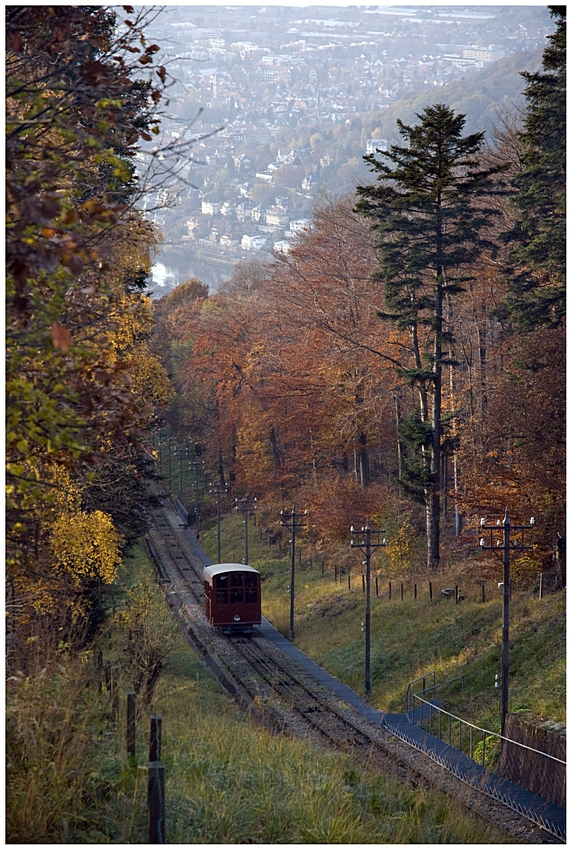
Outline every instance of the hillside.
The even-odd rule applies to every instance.
[[[201,190],[180,198],[180,203],[162,212],[162,225],[168,244],[161,249],[160,257],[175,279],[184,280],[194,274],[216,289],[221,281],[231,276],[233,266],[253,253],[241,249],[240,240],[244,234],[255,235],[263,221],[239,220],[232,214],[204,215],[198,194],[216,204],[228,203],[229,209],[242,208],[246,199],[239,194],[248,186],[249,205],[260,204],[267,210],[278,201],[285,206],[285,221],[310,218],[316,203],[325,194],[333,198],[354,192],[356,186],[371,181],[370,171],[363,159],[369,137],[384,138],[390,143],[398,141],[397,118],[406,123],[415,123],[417,114],[427,105],[442,101],[458,113],[466,114],[466,133],[486,131],[488,141],[492,141],[492,132],[502,116],[524,107],[522,70],[534,71],[540,66],[541,54],[539,50],[518,52],[480,69],[467,69],[465,78],[440,86],[410,91],[383,109],[355,112],[350,119],[335,123],[328,119],[312,117],[292,128],[283,126],[265,143],[250,142],[231,151],[244,161],[238,170],[228,151],[224,152],[224,133],[207,140],[205,150],[212,148],[213,157],[209,165],[203,160],[193,171],[193,180]],[[279,229],[266,228],[267,243],[260,251],[261,258],[268,260],[274,241],[283,239],[286,227],[284,223]],[[279,156],[294,150],[300,151],[293,164],[282,164]],[[187,236],[188,220],[194,216],[198,224],[193,233],[202,234],[202,239]],[[260,176],[269,167],[277,169],[271,175]],[[225,233],[228,240],[222,245],[216,241]],[[170,288],[161,284],[164,293]]]
[[[375,132],[375,136],[386,139],[389,143],[401,143],[398,133],[397,118],[407,124],[416,123],[416,116],[427,106],[441,101],[455,111],[466,115],[466,133],[485,132],[490,142],[492,132],[502,116],[524,108],[522,71],[536,71],[540,66],[542,50],[520,52],[495,62],[480,70],[468,70],[465,78],[439,87],[409,92],[384,109],[358,115],[350,124],[342,125],[333,132],[315,122],[280,136],[280,144],[311,148],[311,138],[321,132],[324,140],[323,149],[331,157],[331,166],[323,167],[308,162],[305,168],[315,174],[316,182],[315,196],[325,190],[333,197],[354,191],[357,184],[371,181],[370,173],[363,159],[365,139]]]
[[[447,710],[491,731],[500,731],[500,690],[495,687],[495,675],[501,672],[502,595],[495,580],[502,575],[502,564],[464,555],[432,578],[433,600],[429,600],[428,575],[408,572],[392,575],[392,595],[389,599],[387,578],[379,562],[372,577],[371,704],[383,710],[402,711],[408,682],[435,670],[438,683],[464,675],[463,689],[459,683],[441,695]],[[345,562],[344,574],[336,583],[336,564],[343,564],[346,553],[340,550],[337,557],[317,553],[301,538],[298,547],[295,604],[295,643],[300,649],[361,695],[364,688],[364,636],[362,632],[365,605],[359,556]],[[566,716],[566,693],[565,597],[562,591],[544,594],[541,600],[537,585],[526,590],[514,590],[511,602],[510,646],[510,711],[529,721],[565,723]],[[284,635],[288,633],[289,611],[290,558],[286,544],[282,554],[260,541],[261,534],[251,532],[249,563],[261,571],[263,580],[263,613]],[[223,520],[221,560],[242,560],[244,530],[239,519],[230,515]],[[216,560],[216,527],[201,533],[201,546]],[[439,592],[457,585],[463,599],[459,604]],[[478,582],[486,575],[484,604]],[[375,592],[377,575],[379,596]],[[401,581],[405,590],[401,600]]]
[[[463,80],[458,80],[437,89],[409,92],[386,109],[372,117],[373,123],[381,129],[382,137],[395,141],[398,117],[406,124],[415,121],[415,116],[426,106],[439,101],[444,102],[457,113],[467,114],[466,131],[470,133],[485,131],[489,134],[499,115],[505,112],[524,108],[522,71],[535,71],[540,67],[542,50],[519,52],[499,60],[478,71],[469,70]]]

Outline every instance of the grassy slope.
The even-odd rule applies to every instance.
[[[168,810],[167,843],[187,843],[500,843],[504,837],[472,819],[443,796],[407,786],[369,772],[346,755],[334,753],[302,741],[272,736],[235,708],[181,637],[159,685],[152,709],[163,716],[163,759],[166,765]],[[126,838],[130,843],[145,842],[144,790],[140,783],[132,808],[130,831]],[[132,581],[150,570],[141,551],[128,565]],[[145,752],[145,730],[139,730],[139,752]]]
[[[429,602],[428,579],[418,577],[407,580],[402,601],[398,582],[393,582],[392,597],[389,601],[386,581],[379,581],[380,598],[376,598],[373,581],[371,612],[371,704],[384,709],[402,711],[408,681],[436,669],[438,682],[465,675],[464,690],[458,683],[438,693],[447,709],[493,731],[500,730],[500,689],[495,689],[495,674],[500,674],[502,598],[493,581],[487,583],[485,604],[480,601],[480,591],[465,564],[459,569],[434,577],[433,603]],[[510,612],[510,710],[521,712],[526,719],[565,720],[565,602],[562,593],[548,594],[540,601],[535,593],[514,591]],[[361,694],[364,688],[364,637],[360,626],[366,614],[361,577],[354,574],[350,591],[346,582],[334,582],[331,568],[322,575],[321,561],[311,568],[304,560],[301,569],[297,562],[295,620],[296,646]],[[285,634],[289,624],[290,557],[271,557],[278,552],[261,544],[255,528],[249,540],[249,562],[261,570],[263,578],[263,613]],[[235,517],[227,517],[223,522],[222,559],[243,560],[242,525]],[[458,605],[440,595],[441,588],[454,587],[457,582],[466,599]],[[216,557],[215,531],[202,529],[201,543],[211,557]],[[418,583],[417,599],[413,599],[413,581]]]

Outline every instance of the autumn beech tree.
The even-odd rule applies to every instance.
[[[212,470],[217,470],[218,479],[222,485],[234,480],[236,471],[238,430],[243,418],[252,406],[249,396],[253,365],[251,351],[258,346],[256,291],[233,291],[232,281],[207,299],[206,292],[169,313],[170,326],[174,341],[172,348],[173,371],[179,396],[168,412],[167,419],[174,433],[195,443],[204,454]],[[172,300],[177,298],[177,287],[160,306],[159,323],[163,322]]]
[[[238,267],[231,281],[203,302],[189,319],[177,350],[185,353],[176,377],[181,396],[168,414],[179,430],[200,443],[213,472],[216,468],[222,483],[230,482],[266,498],[291,498],[299,487],[313,484],[330,488],[332,476],[355,481],[355,488],[364,489],[381,476],[388,482],[396,468],[394,392],[399,381],[393,368],[401,356],[399,333],[388,327],[385,341],[380,341],[372,273],[374,260],[371,235],[363,218],[352,212],[353,197],[320,205],[312,228],[302,236],[289,254],[277,257],[265,270],[253,263]],[[178,290],[156,305],[159,334],[167,304]]]
[[[374,266],[373,242],[363,219],[352,211],[352,198],[346,197],[333,202],[324,202],[316,208],[312,227],[288,254],[279,258],[272,268],[268,302],[276,317],[274,321],[289,322],[291,344],[289,352],[282,355],[285,371],[292,381],[297,367],[307,369],[306,385],[309,391],[313,384],[316,397],[313,407],[321,412],[321,420],[327,427],[331,440],[334,434],[340,459],[352,470],[359,485],[366,488],[374,476],[371,457],[372,449],[379,447],[381,421],[393,422],[393,394],[397,383],[393,367],[400,364],[400,346],[398,335],[389,330],[384,339],[380,338],[376,310],[379,306],[371,277]],[[320,428],[314,424],[314,447],[318,449]]]
[[[92,514],[105,535],[110,515],[116,531],[139,534],[141,513],[131,525],[129,507],[142,503],[141,481],[146,465],[140,439],[156,411],[169,397],[168,378],[158,360],[153,361],[145,347],[151,324],[150,300],[143,292],[158,237],[136,206],[141,191],[136,171],[136,156],[159,132],[159,107],[167,71],[155,60],[159,47],[146,41],[144,31],[148,13],[128,7],[60,6],[12,6],[6,9],[6,344],[7,557],[11,599],[18,600],[8,610],[27,628],[42,604],[47,616],[60,617],[56,630],[73,620],[74,594],[84,591],[62,581],[67,571],[59,569],[50,546],[55,521],[65,529],[58,506],[67,489],[74,494],[65,512],[78,514],[73,528],[88,528],[83,515]],[[123,483],[113,500],[109,493],[119,481]],[[43,600],[35,593],[41,584]]]
[[[356,209],[369,219],[376,238],[379,263],[374,279],[383,285],[386,309],[379,316],[409,333],[411,342],[411,362],[399,372],[418,389],[418,408],[403,422],[401,433],[411,448],[403,479],[410,492],[421,494],[426,506],[427,522],[427,565],[432,570],[436,569],[440,555],[441,455],[444,423],[442,414],[443,368],[450,363],[449,350],[452,339],[448,315],[455,299],[471,276],[469,267],[482,252],[493,247],[482,234],[499,211],[485,204],[484,197],[499,191],[498,175],[503,165],[484,166],[479,156],[484,134],[462,135],[466,117],[454,114],[444,103],[425,108],[414,127],[397,122],[405,146],[392,145],[388,153],[364,157],[378,177],[375,184],[359,187]]]

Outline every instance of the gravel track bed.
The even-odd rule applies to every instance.
[[[183,533],[182,522],[170,504],[165,499],[163,506],[151,512],[152,525],[146,537],[146,547],[154,562],[168,603],[185,637],[225,689],[242,708],[272,731],[284,733],[348,752],[370,766],[416,786],[421,784],[440,791],[453,798],[471,813],[492,824],[520,844],[563,843],[507,807],[470,787],[425,755],[393,735],[386,729],[370,722],[357,711],[317,682],[268,639],[260,634],[247,638],[228,637],[210,626],[204,614],[202,564]]]

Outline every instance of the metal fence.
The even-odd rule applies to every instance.
[[[564,766],[566,762],[554,756],[471,723],[445,710],[435,703],[435,690],[460,680],[464,689],[464,676],[459,676],[442,683],[436,684],[436,671],[432,671],[408,683],[406,695],[406,713],[410,722],[418,726],[466,755],[484,768],[491,769],[500,755],[503,741]],[[413,685],[422,682],[422,689],[418,692],[413,692]],[[432,693],[433,699],[427,698],[427,693]]]

